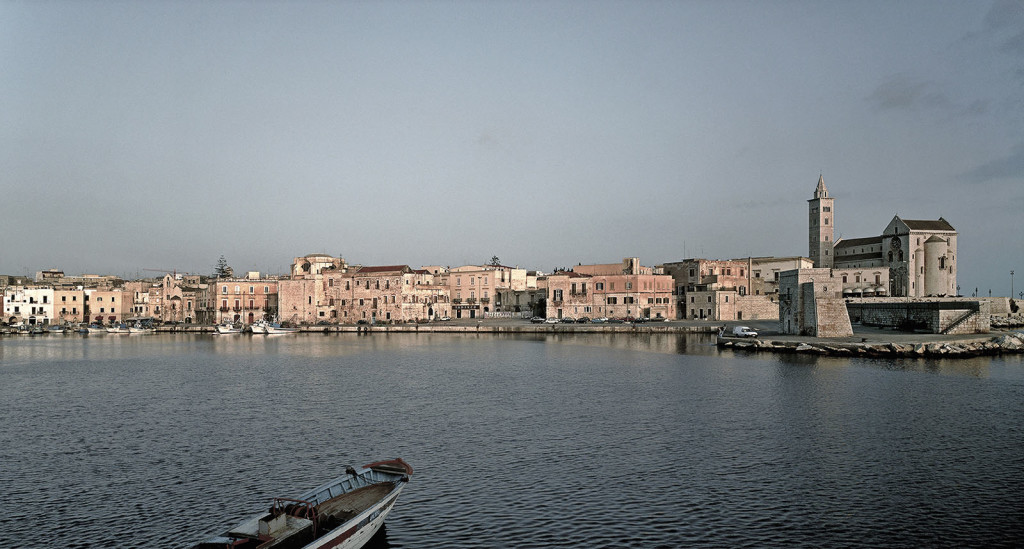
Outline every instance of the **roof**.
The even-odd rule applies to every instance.
[[[900,219],[910,230],[936,231],[955,231],[955,229],[944,219],[940,217],[938,220],[914,220]]]
[[[836,249],[857,246],[875,245],[881,243],[882,238],[880,235],[875,237],[844,239],[843,239],[835,243],[834,248]]]

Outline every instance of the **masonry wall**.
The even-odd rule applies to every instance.
[[[736,295],[736,308],[737,320],[779,320],[779,306],[777,302],[773,297],[765,295],[750,295],[742,296]]]

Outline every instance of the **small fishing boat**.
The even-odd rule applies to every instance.
[[[140,322],[134,324],[129,327],[130,334],[150,334],[155,332],[155,328],[153,326],[144,324]]]
[[[358,549],[368,542],[382,525],[413,472],[412,467],[399,458],[369,464],[361,468],[348,467],[345,474],[295,498],[275,498],[269,510],[244,521],[222,534],[195,545],[192,549],[211,549],[236,548],[266,549],[283,547],[309,549],[332,547],[347,549]]]
[[[131,333],[129,328],[127,324],[123,323],[120,323],[106,328],[106,332],[112,334],[126,334]]]
[[[216,333],[221,334],[237,334],[241,332],[241,329],[233,324],[229,323],[225,323],[216,326]]]
[[[299,332],[299,328],[289,327],[284,327],[278,323],[270,323],[266,325],[267,334],[271,335],[282,334],[295,333]]]
[[[256,320],[250,327],[251,334],[257,335],[261,335],[268,334],[268,330],[267,328],[269,323],[265,320]]]
[[[107,333],[106,328],[98,324],[90,324],[86,327],[86,331],[90,334],[103,334]]]

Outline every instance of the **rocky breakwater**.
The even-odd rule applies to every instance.
[[[1024,314],[1018,314],[1020,313],[1007,316],[1000,316],[994,315],[990,317],[990,324],[992,329],[1012,329],[1024,326]]]
[[[752,351],[799,353],[832,356],[907,357],[935,357],[962,358],[1009,353],[1024,353],[1024,332],[1013,332],[986,340],[958,341],[940,341],[909,343],[871,343],[867,342],[855,343],[845,343],[821,341],[810,342],[752,339],[718,338],[718,347]]]

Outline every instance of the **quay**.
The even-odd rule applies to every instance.
[[[1024,353],[1024,332],[994,330],[989,334],[954,335],[902,332],[881,328],[856,325],[853,336],[837,338],[822,338],[784,334],[770,329],[760,332],[758,338],[717,337],[718,348],[757,352],[794,353],[843,357],[861,356],[876,357],[930,357],[967,358],[989,355]]]

